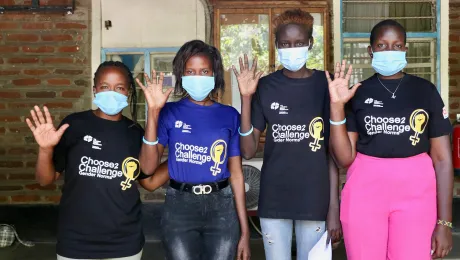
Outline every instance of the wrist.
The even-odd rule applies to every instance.
[[[244,102],[248,102],[249,100],[249,103],[252,99],[253,94],[247,94],[245,95],[241,94],[240,97],[241,97],[241,101]]]
[[[39,147],[39,153],[46,154],[53,154],[54,148],[55,147]]]
[[[331,102],[330,105],[331,110],[340,111],[344,110],[345,104],[340,102]]]
[[[151,114],[159,114],[161,110],[161,108],[152,107],[148,107],[148,113]]]

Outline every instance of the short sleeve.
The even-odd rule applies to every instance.
[[[429,138],[434,138],[451,134],[452,126],[450,122],[448,113],[443,101],[440,95],[433,84],[433,91],[431,97],[429,97],[431,101],[428,134]]]
[[[168,119],[169,114],[168,111],[169,111],[167,107],[166,106],[161,110],[158,122],[158,137],[159,143],[165,147],[166,147],[169,141],[168,128]]]
[[[240,128],[240,115],[235,109],[235,115],[233,120],[234,122],[234,126],[232,132],[232,134],[230,138],[228,151],[228,155],[229,159],[231,157],[240,156],[240,137],[238,131],[239,126]]]
[[[63,125],[69,122],[69,126],[66,130],[58,143],[54,148],[53,153],[53,163],[56,172],[62,173],[65,171],[66,165],[66,161],[68,150],[68,140],[70,139],[69,134],[70,136],[70,131],[72,131],[68,118],[64,118],[64,119],[59,125],[57,129],[58,129]]]
[[[263,113],[260,97],[259,89],[258,89],[252,98],[251,109],[251,119],[253,127],[257,129],[261,132],[265,132],[264,131],[266,127],[266,122],[265,117]]]
[[[357,127],[356,116],[353,110],[352,105],[352,99],[345,105],[346,123],[347,131],[350,132],[358,132]]]

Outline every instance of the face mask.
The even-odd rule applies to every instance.
[[[101,111],[106,114],[112,116],[117,114],[121,112],[124,108],[128,106],[128,102],[127,101],[128,97],[124,95],[114,91],[104,91],[95,94],[95,98],[93,101],[94,104],[98,106]]]
[[[279,61],[283,66],[285,68],[289,70],[294,72],[299,70],[305,65],[308,58],[309,47],[298,47],[296,48],[290,48],[278,49],[278,57]]]
[[[382,51],[380,52],[373,52],[372,66],[376,72],[384,76],[390,76],[394,75],[399,72],[406,67],[407,63],[406,58],[406,52],[400,51]]]
[[[205,99],[214,88],[215,86],[215,82],[214,77],[210,76],[183,76],[182,79],[182,85],[183,87],[187,92],[190,96],[190,97],[196,101],[201,101]]]

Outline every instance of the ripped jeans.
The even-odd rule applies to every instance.
[[[161,223],[162,233],[162,240],[165,250],[167,260],[234,260],[236,257],[236,251],[240,236],[240,228],[232,190],[229,184],[229,186],[219,191],[204,195],[197,195],[190,193],[181,191],[168,187],[164,207]]]
[[[284,219],[276,219],[260,218],[260,220],[263,236],[264,247],[266,260],[291,260],[291,253],[293,226],[295,224],[295,230],[297,250],[297,260],[308,260],[308,256],[309,252],[319,240],[325,231],[325,221],[319,221],[294,220]]]

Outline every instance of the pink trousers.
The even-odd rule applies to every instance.
[[[342,192],[341,213],[341,219],[348,260],[431,260],[431,237],[435,227],[437,218],[436,199],[436,178],[431,158],[426,154],[421,154],[413,157],[392,159],[370,157],[359,153],[349,169],[345,186]]]

